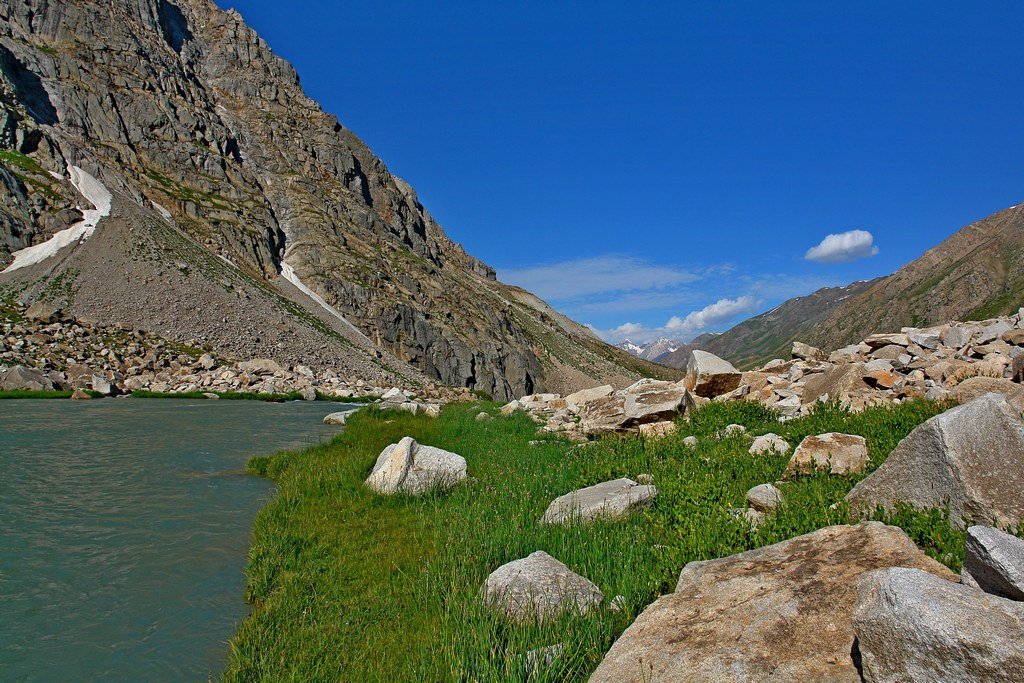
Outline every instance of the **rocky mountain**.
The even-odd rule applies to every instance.
[[[685,344],[683,342],[662,337],[654,341],[638,344],[627,339],[617,345],[617,348],[624,350],[637,357],[646,360],[654,361],[659,357],[672,352]]]
[[[235,358],[259,356],[407,384],[435,382],[481,390],[501,399],[541,390],[564,390],[596,380],[622,384],[663,370],[611,347],[525,291],[496,282],[494,271],[448,238],[408,184],[393,174],[350,130],[304,95],[296,72],[232,11],[223,11],[209,0],[0,0],[0,269],[0,287],[24,301],[52,300],[74,315],[133,325],[172,339],[195,339]]]
[[[704,350],[709,343],[719,335],[719,333],[710,332],[706,332],[691,340],[690,342],[678,345],[675,349],[660,355],[652,359],[655,363],[678,369],[685,369],[692,351],[697,350]]]
[[[979,320],[1015,312],[1024,300],[1024,205],[1019,204],[967,225],[890,276],[839,288],[822,289],[809,296],[792,299],[771,311],[739,324],[708,344],[707,349],[745,368],[775,357],[788,358],[790,342],[798,340],[824,348],[834,348],[853,343],[878,330],[898,329],[904,326],[924,327],[954,320]]]

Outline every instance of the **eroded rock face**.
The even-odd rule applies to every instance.
[[[849,474],[862,471],[869,461],[869,455],[865,439],[861,436],[837,433],[827,433],[806,437],[797,447],[787,467],[787,476],[818,470],[825,470],[837,475]]]
[[[543,551],[536,551],[527,557],[501,566],[489,575],[481,591],[484,603],[505,614],[509,619],[519,622],[533,620],[544,621],[568,611],[575,611],[584,614],[603,602],[604,596],[597,586]]]
[[[1020,493],[1024,488],[1024,421],[1000,394],[988,394],[927,420],[901,441],[881,466],[852,489],[846,498],[853,512],[870,513],[876,507],[891,509],[900,501],[918,508],[945,508],[948,502],[950,523],[961,527],[964,520],[994,526],[1017,526],[1024,517],[1024,498]]]
[[[686,389],[701,397],[710,398],[733,391],[739,386],[742,374],[728,362],[710,353],[694,349],[687,363],[684,384]]]
[[[617,520],[624,517],[634,510],[650,505],[656,497],[657,491],[653,485],[641,485],[627,477],[601,483],[566,494],[555,499],[543,515],[542,522],[549,524],[562,524],[574,521],[588,522],[597,519]]]
[[[365,483],[370,488],[379,493],[387,495],[401,492],[416,495],[435,489],[447,489],[467,479],[467,467],[465,459],[458,455],[435,447],[419,445],[412,437],[405,437],[399,443],[390,445],[381,453]]]
[[[964,564],[961,575],[963,583],[991,594],[1018,601],[1024,601],[1024,540],[991,527],[975,526],[968,528]]]
[[[590,679],[591,683],[611,683],[687,681],[718,682],[747,681],[861,683],[851,652],[854,636],[851,614],[857,597],[857,580],[864,572],[883,567],[902,566],[920,568],[949,580],[956,580],[952,572],[923,554],[902,530],[873,521],[853,526],[830,527],[756,550],[716,560],[689,563],[682,571],[675,593],[655,600],[618,639]]]
[[[1014,683],[1024,680],[1024,604],[986,594],[972,588],[945,580],[931,573],[911,568],[888,568],[867,573],[859,578],[857,600],[852,619],[863,670],[863,680],[869,683],[904,683],[908,681],[976,681]]]

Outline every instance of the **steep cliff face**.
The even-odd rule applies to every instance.
[[[568,377],[624,381],[659,370],[607,350],[582,327],[556,319],[495,280],[494,271],[451,241],[422,205],[411,187],[395,175],[350,131],[303,94],[297,75],[232,11],[224,12],[207,0],[0,0],[0,269],[9,264],[15,251],[42,242],[79,218],[75,207],[84,202],[66,180],[72,165],[96,176],[114,195],[115,215],[120,202],[135,205],[121,216],[150,212],[166,219],[197,245],[228,262],[254,281],[269,283],[291,296],[290,280],[333,307],[372,341],[437,381],[482,390],[502,398],[538,390],[567,388]],[[76,301],[90,300],[102,292],[79,292]],[[53,276],[53,262],[45,273],[31,272],[32,277]],[[111,316],[132,317],[113,305]]]

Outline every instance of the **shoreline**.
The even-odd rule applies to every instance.
[[[678,424],[678,433],[657,439],[615,434],[582,445],[538,430],[527,414],[501,415],[495,403],[450,404],[435,418],[369,407],[352,417],[341,434],[323,444],[250,459],[246,471],[274,482],[277,492],[256,515],[246,569],[248,614],[233,634],[223,680],[526,680],[528,652],[561,643],[565,650],[531,681],[585,681],[620,634],[657,597],[671,591],[680,570],[688,562],[729,556],[851,520],[843,498],[853,485],[880,464],[900,440],[922,421],[943,410],[938,402],[915,401],[853,413],[825,404],[810,416],[780,423],[775,413],[751,402],[711,403]],[[590,578],[617,607],[603,606],[590,616],[568,615],[550,622],[513,625],[486,608],[479,599],[479,589],[491,570],[541,549]],[[729,424],[743,424],[751,434],[777,432],[794,443],[807,434],[833,430],[866,436],[871,456],[869,469],[860,475],[833,476],[821,472],[782,483],[788,503],[756,530],[729,513],[754,485],[781,479],[789,454],[750,455],[747,436],[721,436]],[[381,449],[405,436],[464,456],[471,479],[447,492],[420,496],[377,496],[363,484]],[[619,477],[637,478],[642,472],[652,475],[660,493],[651,507],[619,522],[561,526],[537,524],[549,501],[569,491]],[[880,520],[903,528],[926,554],[954,567],[961,559],[964,539],[935,511],[901,510]],[[700,439],[698,449],[683,443],[689,435]],[[385,652],[402,652],[402,657],[381,657]]]

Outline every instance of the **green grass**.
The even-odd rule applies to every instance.
[[[157,392],[145,390],[139,390],[131,393],[131,397],[138,398],[176,399],[206,399],[208,394],[214,394],[221,400],[248,400],[276,402],[303,400],[300,392],[278,393],[232,392],[204,392],[200,391],[186,392]],[[316,400],[321,401],[341,403],[367,403],[377,399],[372,396],[359,396],[344,398],[316,392]]]
[[[681,426],[678,434],[659,441],[613,436],[583,447],[539,433],[526,415],[476,422],[481,404],[448,406],[437,419],[369,408],[351,417],[343,434],[328,444],[251,460],[249,471],[276,481],[279,493],[257,517],[249,560],[247,598],[255,606],[233,639],[227,681],[523,681],[526,669],[519,655],[537,647],[565,643],[566,651],[537,681],[584,681],[618,634],[657,596],[672,590],[679,572],[687,562],[726,556],[849,520],[843,497],[859,477],[807,476],[779,484],[788,503],[755,532],[729,516],[729,508],[743,506],[747,489],[782,477],[789,456],[750,456],[748,437],[714,438],[729,423],[745,424],[752,434],[774,431],[796,445],[803,436],[832,430],[865,435],[874,469],[909,431],[944,407],[925,401],[851,414],[825,405],[811,416],[780,425],[769,411],[755,404],[710,404]],[[597,583],[607,597],[625,596],[626,609],[619,613],[604,609],[589,617],[569,616],[540,625],[514,626],[482,607],[477,593],[486,576],[499,565],[542,549]],[[380,450],[404,436],[463,454],[473,480],[446,493],[417,498],[376,496],[361,485]],[[622,522],[563,527],[540,526],[537,522],[550,500],[577,487],[646,472],[654,475],[660,496],[654,506]],[[902,509],[889,520],[904,527],[930,555],[957,569],[963,550],[963,533],[952,531],[941,514]],[[696,450],[683,446],[681,438],[693,434],[701,440]]]
[[[0,390],[0,400],[5,399],[69,399],[74,392],[70,390],[38,391],[33,390]],[[101,398],[104,394],[90,390],[85,391],[93,398]]]

